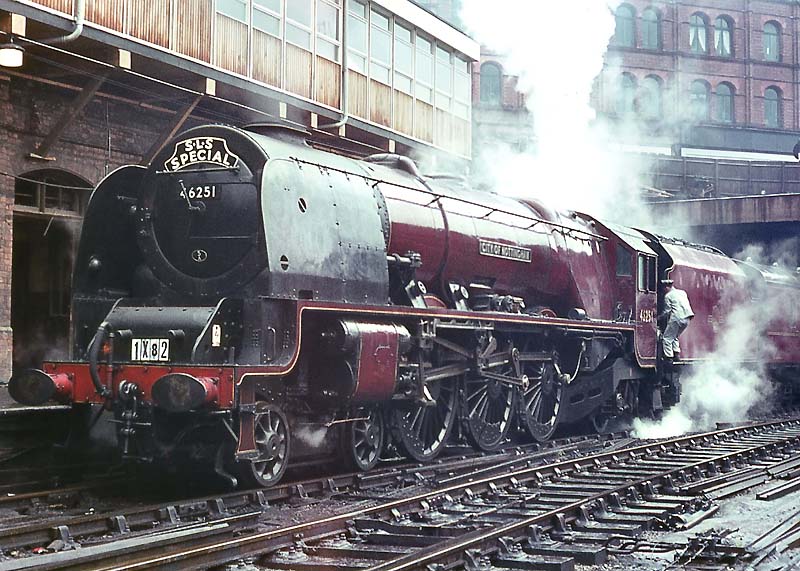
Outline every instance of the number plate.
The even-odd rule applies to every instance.
[[[180,192],[180,197],[185,200],[187,197],[191,200],[215,200],[219,198],[216,185],[199,185],[197,186],[191,186],[182,188]]]
[[[169,339],[149,339],[133,338],[131,345],[131,361],[169,361]]]

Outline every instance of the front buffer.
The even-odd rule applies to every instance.
[[[45,363],[41,369],[30,369],[16,373],[10,381],[9,390],[12,397],[24,405],[39,405],[51,399],[64,404],[101,405],[114,413],[118,439],[123,458],[150,462],[168,457],[179,451],[192,456],[207,456],[215,453],[224,443],[233,446],[235,397],[233,355],[241,336],[241,302],[224,298],[215,307],[126,307],[118,303],[106,317],[88,347],[86,361]]]

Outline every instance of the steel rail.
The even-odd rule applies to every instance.
[[[292,545],[299,537],[305,540],[318,539],[346,531],[348,522],[358,518],[383,513],[401,514],[410,512],[414,507],[448,496],[464,495],[468,489],[473,492],[534,480],[541,481],[547,475],[562,475],[578,472],[626,459],[637,459],[640,455],[679,450],[685,445],[706,443],[722,437],[741,435],[747,436],[756,431],[800,427],[800,419],[793,418],[754,424],[680,437],[656,443],[645,444],[611,452],[595,454],[582,459],[561,461],[547,465],[527,468],[510,473],[488,477],[471,482],[448,486],[424,493],[281,528],[239,537],[232,537],[187,549],[149,554],[143,551],[137,559],[118,564],[94,566],[97,571],[115,571],[149,569],[194,569],[213,566],[244,557],[251,557]],[[568,508],[562,505],[544,515],[504,526],[495,531],[474,537],[470,535],[448,543],[427,554],[418,551],[404,559],[397,559],[396,569],[411,569],[425,562],[432,562],[445,556],[460,553],[474,545],[526,528],[535,523],[572,509],[585,505],[595,497],[604,497],[606,492],[570,503]],[[689,468],[747,454],[752,454],[753,450],[779,444],[774,441],[768,444],[756,444],[734,452],[728,452],[694,463],[664,470],[663,474],[673,474]],[[633,483],[627,483],[620,489],[626,489],[661,476],[650,473]],[[788,435],[782,435],[779,441],[796,441],[800,439],[800,429]],[[374,569],[393,569],[389,563]]]
[[[107,489],[125,480],[118,473],[110,474],[104,479],[94,479],[72,482],[67,485],[63,484],[59,487],[57,483],[60,478],[52,477],[47,480],[47,484],[55,487],[44,489],[36,489],[19,493],[19,489],[25,489],[25,484],[21,483],[0,486],[0,509],[8,509],[12,510],[22,506],[29,506],[38,501],[45,502],[60,498],[73,497],[88,491]],[[33,482],[34,485],[46,482]]]
[[[465,534],[453,541],[446,541],[430,549],[420,549],[411,554],[386,563],[368,568],[366,571],[408,571],[421,568],[432,563],[442,563],[442,559],[455,555],[459,556],[467,550],[479,548],[490,542],[503,538],[510,538],[517,541],[526,537],[517,535],[535,525],[539,525],[547,529],[546,523],[562,514],[566,515],[578,511],[582,507],[614,494],[652,482],[654,476],[647,476],[635,481],[625,483],[615,488],[611,488],[568,504],[557,507],[544,513],[504,525],[488,531],[479,531]],[[755,444],[748,449],[724,454],[692,464],[680,466],[656,476],[661,478],[703,466],[713,462],[718,462],[748,454],[764,447],[766,444]],[[575,520],[577,516],[573,515],[565,517],[568,523]],[[800,439],[800,435],[793,435],[793,439]]]
[[[615,438],[626,438],[625,432],[606,436],[600,435],[578,438],[569,438],[551,442],[542,450],[539,443],[506,448],[493,454],[474,454],[448,457],[427,465],[404,463],[366,473],[356,472],[291,482],[270,488],[249,490],[192,498],[166,503],[139,506],[124,510],[99,512],[89,515],[50,518],[31,524],[15,522],[13,527],[0,528],[0,547],[7,549],[46,544],[54,539],[53,530],[67,528],[73,540],[86,536],[116,532],[124,535],[131,529],[164,522],[171,527],[181,526],[180,519],[187,510],[192,518],[209,517],[215,522],[228,511],[254,505],[261,513],[272,502],[278,502],[322,494],[334,494],[358,490],[363,491],[395,483],[399,480],[413,477],[414,481],[428,479],[442,473],[451,478],[465,479],[475,474],[490,473],[511,467],[520,462],[530,462],[557,454],[585,452],[587,448],[604,447]],[[84,490],[78,487],[69,490],[61,489],[23,495],[19,494],[6,498],[0,497],[0,508],[6,500],[21,503],[50,494],[58,496],[70,491],[74,493]],[[526,455],[525,449],[536,449]],[[192,524],[186,521],[182,527]]]

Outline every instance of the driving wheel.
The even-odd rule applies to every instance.
[[[523,391],[520,406],[520,416],[523,427],[532,438],[539,442],[545,442],[551,438],[556,429],[561,408],[563,392],[563,385],[560,381],[554,366],[552,362],[542,362],[532,367],[534,374],[529,377],[529,386]]]
[[[478,377],[465,379],[464,385],[463,417],[466,436],[472,445],[479,450],[488,451],[496,450],[506,438],[512,422],[515,405],[515,398],[516,390],[512,385],[493,379]]]
[[[456,394],[457,378],[448,378],[428,384],[428,388],[433,404],[413,404],[399,405],[392,413],[392,424],[395,429],[399,445],[408,457],[421,462],[430,461],[440,454],[444,448],[456,419]]]

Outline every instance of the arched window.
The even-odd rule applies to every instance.
[[[704,121],[709,119],[709,87],[707,83],[701,80],[696,80],[692,82],[690,89],[690,108],[692,118],[697,121]]]
[[[626,115],[631,113],[635,110],[636,90],[636,80],[634,76],[624,72],[620,77],[619,81],[616,106],[616,113],[619,115]]]
[[[615,16],[616,23],[615,36],[615,41],[617,45],[627,47],[635,47],[635,11],[633,7],[624,3],[617,8]]]
[[[642,47],[648,49],[660,49],[661,45],[660,28],[660,18],[658,12],[652,8],[646,8],[642,14]]]
[[[715,20],[714,31],[715,51],[717,55],[724,57],[730,57],[732,54],[732,37],[733,23],[727,16],[720,16]]]
[[[706,16],[701,13],[695,13],[690,18],[690,48],[693,53],[707,53],[708,49],[707,42],[707,21]]]
[[[71,277],[75,258],[80,217],[84,215],[93,184],[86,180],[65,170],[47,168],[20,173],[14,184],[13,222],[14,228],[13,244],[12,287],[10,299],[13,336],[13,366],[15,370],[39,365],[47,354],[69,354],[69,321],[71,297]]]
[[[487,105],[500,106],[502,99],[502,72],[499,65],[492,63],[483,63],[480,69],[480,102]]]
[[[782,108],[781,93],[779,89],[775,87],[770,87],[765,90],[764,101],[764,110],[765,124],[767,127],[778,128],[782,127]]]
[[[781,55],[781,44],[780,40],[781,36],[781,30],[779,25],[775,22],[768,22],[764,25],[763,34],[763,41],[764,59],[767,61],[771,61],[775,62],[780,61]]]
[[[730,123],[734,121],[734,91],[733,86],[727,83],[722,83],[717,86],[716,95],[716,119],[721,122]]]
[[[639,108],[641,113],[645,118],[654,119],[661,117],[662,113],[662,83],[659,77],[650,75],[642,81],[639,100]]]

